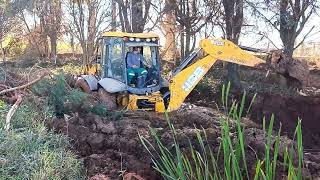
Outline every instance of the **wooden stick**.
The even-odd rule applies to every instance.
[[[44,74],[42,75],[36,79],[24,85],[8,89],[7,89],[0,91],[0,95],[13,91],[20,89],[22,89],[32,85],[39,81],[48,74]]]
[[[17,99],[15,103],[11,108],[8,113],[6,117],[5,131],[9,131],[10,127],[10,125],[11,119],[14,114],[21,103],[22,101],[22,97],[23,96],[19,95],[18,94]]]

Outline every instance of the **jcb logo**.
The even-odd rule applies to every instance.
[[[218,46],[224,46],[225,44],[223,41],[219,40],[212,40],[212,44]]]
[[[200,79],[203,75],[205,71],[204,67],[198,66],[185,82],[182,86],[182,88],[185,92],[189,92],[195,85]]]

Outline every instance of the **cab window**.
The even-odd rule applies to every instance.
[[[107,77],[113,78],[123,82],[125,82],[124,73],[124,69],[123,52],[123,43],[122,38],[110,38],[109,45],[107,49],[109,55],[108,58],[108,64]]]

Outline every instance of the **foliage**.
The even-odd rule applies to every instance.
[[[72,104],[74,106],[79,106],[83,105],[83,104],[88,97],[90,97],[90,95],[77,89],[75,89],[71,90],[68,94],[67,96],[66,94],[66,100]]]
[[[96,104],[98,105],[92,106],[93,107],[89,108],[89,112],[91,112],[100,116],[106,116],[108,115],[108,111],[107,111],[106,107],[101,104]]]
[[[76,158],[67,148],[69,148],[69,141],[65,136],[48,132],[42,124],[38,124],[36,128],[18,132],[20,131],[5,132],[1,128],[0,133],[0,172],[1,176],[0,179],[4,178],[7,179],[54,179],[80,179],[83,177],[82,170],[82,164]]]
[[[0,128],[3,128],[4,127],[5,119],[6,119],[6,115],[8,112],[10,107],[4,102],[5,101],[0,100]]]
[[[65,64],[67,65],[63,65],[62,68],[60,68],[64,73],[69,74],[73,74],[77,75],[81,74],[82,70],[82,66],[78,66],[74,64]]]
[[[3,109],[5,106],[6,105],[4,101],[0,100],[0,109]]]
[[[65,95],[67,94],[67,90],[66,88],[67,84],[63,73],[57,74],[59,75],[54,76],[54,82],[50,90],[50,101],[55,108],[57,118],[58,117],[63,117],[65,111],[64,107]]]
[[[52,132],[47,130],[44,125],[44,120],[53,116],[49,106],[37,107],[36,99],[26,98],[16,112],[11,121],[11,131],[7,132],[3,130],[3,123],[5,119],[5,116],[11,107],[0,100],[0,180],[5,179],[54,179],[81,179],[84,177],[82,164],[71,151],[67,150],[70,148],[69,139],[64,135],[55,134]]]
[[[49,79],[45,78],[41,80],[35,84],[31,87],[31,91],[35,94],[39,96],[48,96],[50,93],[50,88],[52,85],[50,83]]]
[[[223,86],[221,97],[227,118],[220,116],[221,134],[221,139],[218,152],[216,152],[209,142],[206,133],[199,130],[196,131],[197,142],[200,148],[199,150],[194,147],[191,142],[189,150],[191,156],[181,149],[177,140],[175,129],[167,115],[167,121],[172,133],[174,146],[174,151],[171,152],[162,142],[154,129],[150,128],[150,132],[156,143],[154,147],[146,138],[140,135],[139,136],[142,143],[153,158],[154,168],[166,179],[250,179],[248,169],[246,148],[245,145],[244,128],[241,124],[241,118],[243,114],[246,94],[244,94],[241,103],[232,102],[231,108],[228,104],[228,97],[230,90],[230,82],[227,87]],[[278,157],[279,153],[280,135],[280,129],[275,138],[273,152],[271,144],[273,137],[273,125],[274,119],[272,116],[265,138],[265,153],[262,159],[256,159],[256,171],[253,179],[275,179],[279,172],[278,161],[282,161]],[[289,179],[302,179],[302,173],[303,151],[302,142],[301,121],[299,121],[296,129],[297,149],[297,153],[293,147],[285,146],[283,165],[284,170],[287,170]],[[230,137],[230,121],[234,119],[236,129],[234,139]],[[293,161],[295,151],[298,155],[298,166],[294,166]]]

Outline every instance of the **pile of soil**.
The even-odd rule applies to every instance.
[[[53,119],[47,122],[47,126],[57,132],[66,134],[73,139],[73,146],[76,151],[83,160],[87,171],[87,175],[93,179],[119,179],[123,176],[127,179],[162,179],[160,175],[152,167],[151,157],[140,142],[138,132],[152,143],[155,143],[149,132],[149,127],[155,128],[164,145],[173,151],[173,138],[163,114],[152,112],[135,111],[126,113],[122,119],[117,121],[112,121],[107,117],[103,118],[93,114],[79,114],[72,117],[67,121],[63,119]],[[208,137],[209,144],[214,149],[218,149],[219,141],[221,136],[219,118],[223,116],[219,111],[213,109],[187,104],[177,111],[169,114],[170,120],[176,129],[177,135],[177,139],[182,149],[189,149],[189,141],[197,147],[195,134],[196,128],[205,130]],[[245,127],[245,141],[247,153],[246,157],[249,165],[248,169],[250,173],[254,173],[256,164],[256,156],[262,158],[264,151],[264,133],[261,129],[261,126],[243,117],[242,123]],[[304,172],[305,176],[320,177],[320,169],[319,165],[320,161],[316,162],[313,160],[320,160],[313,154],[308,154],[305,161],[308,165],[308,169]],[[233,121],[230,121],[231,131],[230,137],[234,137],[235,127]],[[280,138],[282,142],[294,143],[285,136]],[[284,174],[280,173],[277,177],[282,178]],[[280,159],[284,157],[280,154]]]

